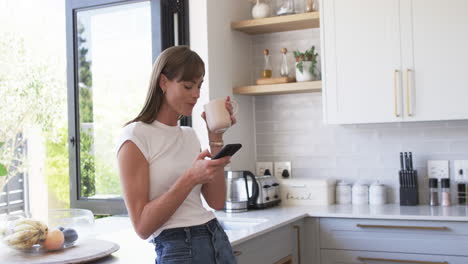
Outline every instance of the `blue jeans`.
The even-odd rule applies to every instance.
[[[201,225],[186,227],[169,229],[165,230],[152,241],[156,246],[156,264],[187,264],[191,263],[196,264],[235,264],[236,262],[230,243],[226,234],[219,223],[216,218],[206,223]]]

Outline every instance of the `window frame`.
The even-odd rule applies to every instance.
[[[153,63],[162,50],[174,45],[174,13],[178,13],[178,35],[179,45],[188,45],[189,34],[188,27],[189,23],[188,16],[188,0],[67,0],[65,5],[66,13],[66,34],[67,76],[68,126],[69,158],[70,196],[70,208],[82,208],[92,210],[94,214],[103,215],[128,214],[122,198],[97,199],[81,197],[80,190],[81,183],[80,172],[80,155],[79,110],[78,69],[77,47],[76,16],[79,11],[118,5],[150,1],[151,6],[152,42],[152,59]],[[181,125],[190,125],[191,121],[190,118],[181,121]],[[158,39],[160,35],[160,41],[153,41]]]

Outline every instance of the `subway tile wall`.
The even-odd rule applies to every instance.
[[[450,160],[453,167],[453,160],[468,159],[468,121],[444,121],[354,125],[325,125],[322,121],[322,94],[300,94],[255,96],[256,143],[257,161],[291,161],[293,178],[324,178],[343,179],[352,183],[360,179],[369,183],[377,180],[388,186],[388,202],[399,203],[398,186],[399,152],[404,151],[413,152],[415,166],[419,174],[420,202],[428,204],[427,181],[427,160],[436,159]],[[253,38],[254,66],[259,74],[263,66],[262,51],[266,47],[278,53],[272,52],[273,76],[279,76],[280,49],[285,46],[290,51],[297,49],[303,50],[313,45],[319,48],[319,29],[260,35]],[[455,199],[455,184],[452,180],[452,199]],[[288,54],[291,60],[290,70],[294,68],[292,54]]]

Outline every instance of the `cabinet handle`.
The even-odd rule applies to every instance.
[[[398,117],[400,116],[398,110],[398,105],[397,88],[397,76],[399,72],[399,70],[395,70],[394,73],[394,108],[395,116]]]
[[[357,260],[362,262],[373,261],[389,262],[400,263],[404,263],[423,264],[448,264],[448,262],[446,261],[439,262],[427,261],[410,260],[396,259],[377,258],[358,257],[357,256]]]
[[[445,231],[449,230],[449,228],[445,226],[438,227],[434,226],[407,226],[387,225],[373,225],[357,224],[356,227],[363,228],[377,228],[396,229],[407,229],[426,230],[432,230]]]
[[[296,225],[293,226],[293,227],[296,231],[297,240],[298,254],[298,262],[296,263],[301,264],[301,251],[300,234],[300,226]]]
[[[412,116],[410,104],[411,100],[410,99],[410,93],[409,76],[409,72],[413,71],[411,69],[407,69],[406,72],[406,98],[407,114],[408,116]]]
[[[233,251],[233,255],[235,256],[239,256],[243,253],[240,251]]]

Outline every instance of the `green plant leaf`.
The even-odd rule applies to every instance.
[[[4,142],[0,142],[0,150],[4,144]]]
[[[8,174],[6,168],[3,164],[0,163],[0,177],[3,177],[7,175]]]
[[[296,66],[297,68],[301,73],[302,75],[303,71],[303,61],[301,60],[302,61],[298,62]]]

